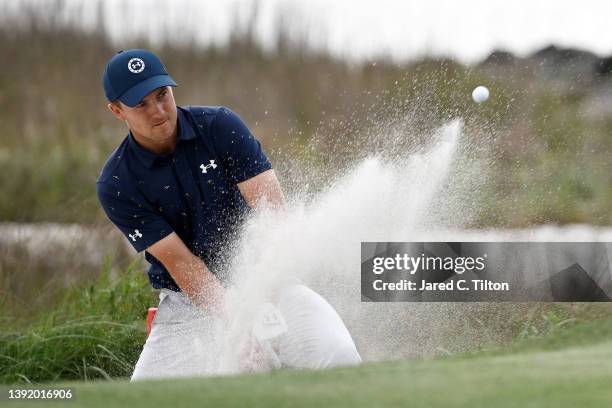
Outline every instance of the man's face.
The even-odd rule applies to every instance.
[[[115,116],[127,122],[129,128],[135,136],[139,136],[150,140],[154,142],[164,141],[176,135],[177,127],[177,109],[173,94],[171,87],[167,86],[156,89],[147,95],[139,104],[134,107],[129,107],[121,102],[109,104],[109,108]]]

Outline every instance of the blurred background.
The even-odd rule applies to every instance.
[[[15,345],[6,339],[31,331],[35,321],[47,329],[62,321],[94,315],[101,319],[128,321],[143,318],[145,307],[156,303],[139,259],[102,213],[95,194],[95,181],[106,159],[127,134],[126,126],[108,113],[100,78],[106,61],[119,49],[139,47],[156,51],[180,86],[174,91],[178,105],[225,105],[240,114],[272,158],[286,191],[316,190],[348,159],[424,143],[435,127],[459,118],[473,146],[486,146],[488,177],[471,201],[472,216],[454,226],[472,229],[526,228],[544,224],[586,224],[597,228],[612,224],[612,177],[612,27],[607,20],[612,7],[605,1],[511,3],[506,1],[348,1],[236,0],[232,1],[2,0],[0,4],[0,165],[0,330],[13,336],[4,337],[4,352]],[[122,361],[130,362],[144,333],[128,324],[127,350]],[[492,95],[485,104],[476,105],[469,96],[476,85],[487,85]],[[49,374],[45,379],[99,375],[78,363],[69,374]],[[129,373],[129,362],[102,372]],[[17,381],[16,372],[3,375],[4,381]],[[114,361],[101,350],[100,361]],[[392,131],[393,139],[380,137]]]

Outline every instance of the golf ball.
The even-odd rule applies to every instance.
[[[478,86],[473,90],[472,95],[473,100],[477,103],[481,103],[485,101],[489,98],[489,89],[484,86]]]

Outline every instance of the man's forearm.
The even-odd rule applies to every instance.
[[[252,178],[242,182],[237,185],[250,208],[256,208],[265,205],[277,210],[284,210],[285,206],[285,198],[277,178],[273,169],[270,169]]]
[[[192,255],[188,262],[178,262],[174,267],[169,270],[170,274],[181,289],[195,305],[207,310],[217,311],[221,311],[223,299],[223,288],[217,278],[210,271],[205,263],[198,256]]]

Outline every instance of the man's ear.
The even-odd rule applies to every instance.
[[[117,118],[121,120],[125,121],[122,110],[118,103],[112,102],[107,104],[107,106],[110,112]]]

